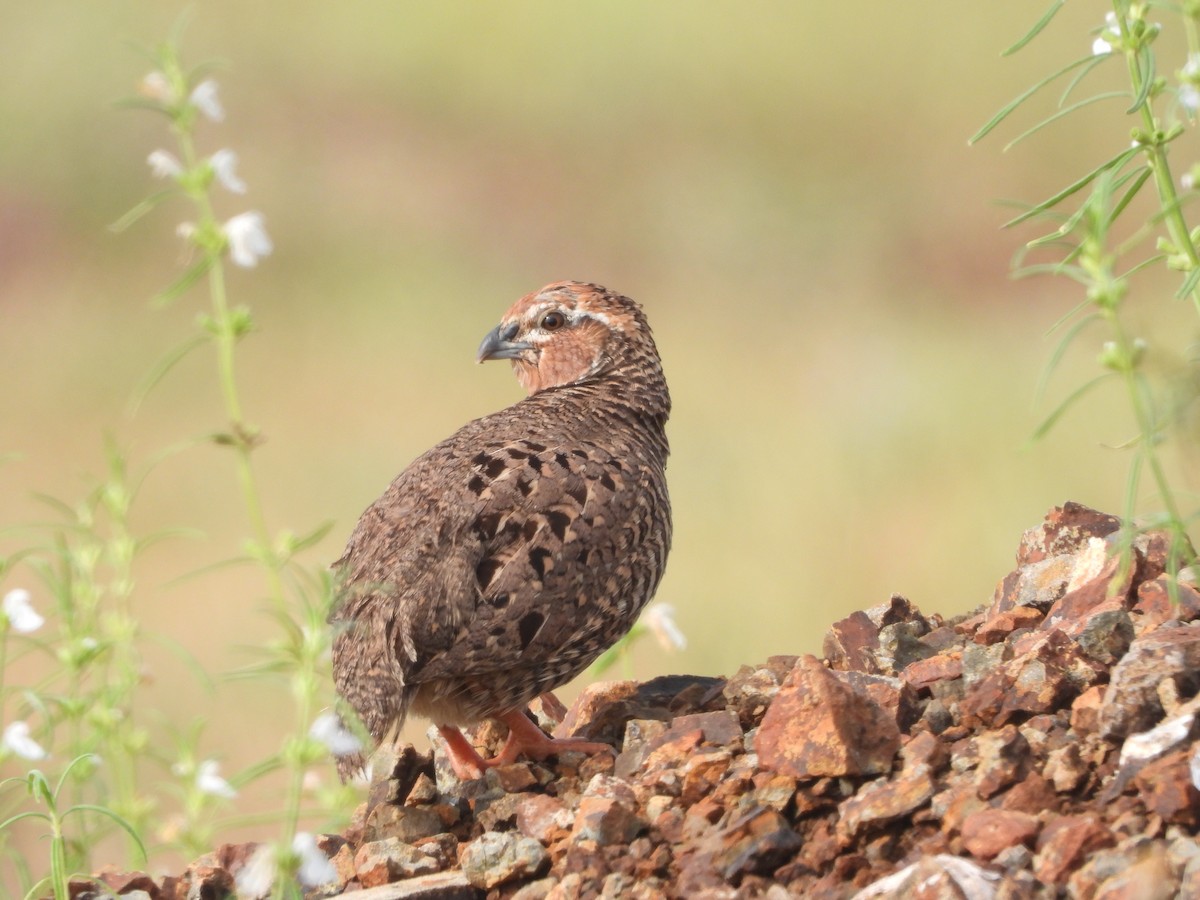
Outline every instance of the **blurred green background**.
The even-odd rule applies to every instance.
[[[227,121],[199,127],[199,150],[236,149],[248,196],[218,195],[219,215],[262,210],[277,251],[256,270],[231,272],[232,301],[252,307],[260,330],[242,344],[239,368],[248,415],[268,437],[256,458],[273,530],[337,523],[309,560],[333,561],[360,512],[410,459],[469,419],[516,400],[521,392],[505,366],[473,366],[474,347],[514,299],[554,279],[595,280],[641,300],[654,326],[674,398],[670,476],[677,532],[660,599],[674,605],[689,648],[673,657],[642,644],[633,659],[637,677],[672,671],[723,675],[775,653],[818,652],[828,623],[900,591],[926,611],[955,615],[987,600],[1025,529],[1067,498],[1119,512],[1128,456],[1111,448],[1133,433],[1119,394],[1095,394],[1043,443],[1022,449],[1037,420],[1094,371],[1101,334],[1086,334],[1034,408],[1035,383],[1052,346],[1044,332],[1083,295],[1067,281],[1009,279],[1011,253],[1039,231],[1002,232],[1002,198],[1039,200],[1129,143],[1122,103],[1094,107],[1002,155],[1002,144],[1035,120],[1029,113],[974,149],[965,140],[1005,102],[1049,71],[1087,51],[1108,4],[1071,3],[1042,37],[1012,60],[998,55],[1039,17],[1047,0],[981,4],[398,3],[210,2],[197,3],[183,43],[185,60],[228,59],[218,78]],[[192,211],[169,203],[122,235],[105,228],[153,188],[144,157],[170,141],[159,116],[113,109],[150,68],[128,45],[157,43],[184,7],[168,2],[51,2],[0,7],[0,366],[0,451],[22,454],[0,469],[0,528],[46,518],[34,490],[75,500],[103,470],[102,433],[110,431],[138,466],[168,446],[224,427],[211,354],[201,350],[178,367],[131,418],[124,410],[135,385],[166,352],[189,336],[207,295],[196,290],[162,312],[147,303],[186,263],[174,227]],[[178,574],[236,553],[247,533],[229,453],[203,445],[162,462],[147,479],[134,516],[139,531],[194,525],[206,538],[158,545],[142,560],[137,604],[146,628],[181,640],[213,673],[231,668],[271,635],[259,574],[237,569],[175,584]],[[151,658],[148,705],[211,721],[204,745],[232,769],[275,749],[289,722],[279,692],[258,683],[204,695],[174,657]],[[1179,336],[1194,329],[1165,288],[1149,280],[1142,325]],[[1195,159],[1192,134],[1174,148],[1180,172]]]

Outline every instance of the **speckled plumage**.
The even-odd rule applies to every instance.
[[[377,742],[402,724],[410,710],[443,726],[462,726],[521,710],[535,697],[572,679],[631,627],[659,584],[670,544],[671,520],[664,468],[669,449],[664,429],[671,405],[657,350],[641,309],[633,301],[595,285],[561,281],[518,300],[480,347],[480,359],[508,358],[529,396],[511,406],[471,422],[415,460],[362,515],[339,562],[342,595],[334,616],[333,668],[337,687]]]

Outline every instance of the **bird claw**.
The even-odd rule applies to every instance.
[[[509,727],[509,735],[503,748],[497,756],[487,762],[493,765],[512,764],[521,754],[539,760],[565,752],[578,752],[589,754],[615,751],[609,744],[577,738],[557,738],[548,736],[521,711],[514,711],[498,717]]]
[[[436,726],[447,745],[447,759],[456,776],[463,781],[483,778],[487,769],[515,763],[521,755],[539,760],[565,752],[577,752],[592,754],[603,752],[614,753],[614,748],[608,744],[577,738],[556,738],[548,736],[521,711],[513,711],[497,717],[509,727],[509,733],[504,745],[496,756],[485,760],[458,729],[450,725]]]
[[[482,757],[469,742],[459,729],[450,725],[438,725],[437,729],[447,744],[447,759],[456,777],[461,781],[475,780],[483,777],[485,769],[489,767],[489,762]]]

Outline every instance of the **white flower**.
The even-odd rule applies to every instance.
[[[153,70],[144,77],[139,85],[139,92],[146,96],[163,103],[169,103],[172,99],[172,93],[169,81],[161,71]]]
[[[1121,34],[1120,26],[1115,13],[1111,11],[1106,14],[1104,31],[1094,41],[1092,47],[1092,55],[1104,55],[1112,52],[1114,47],[1112,42],[1119,38]]]
[[[240,896],[255,898],[264,896],[270,892],[278,874],[277,847],[269,844],[261,844],[254,852],[247,863],[236,876],[236,883]],[[327,855],[317,846],[315,837],[307,832],[299,832],[293,837],[292,850],[299,859],[298,880],[304,887],[315,887],[337,881],[337,871]]]
[[[147,162],[151,169],[152,175],[156,178],[175,178],[183,174],[184,170],[182,165],[178,159],[168,151],[161,149],[156,149],[148,155]]]
[[[362,741],[345,727],[339,715],[331,711],[325,711],[316,718],[309,730],[310,737],[326,745],[334,756],[344,756],[359,752],[363,749]]]
[[[237,797],[237,792],[228,781],[219,774],[219,763],[215,760],[210,759],[202,762],[198,765],[195,784],[198,790],[209,795],[227,798]]]
[[[235,879],[239,895],[249,898],[259,898],[269,893],[276,878],[276,855],[275,846],[268,844],[261,844],[237,874]]]
[[[687,645],[687,639],[675,622],[673,605],[665,603],[658,603],[653,605],[645,612],[643,620],[665,650],[685,650]]]
[[[4,615],[7,619],[13,630],[19,633],[30,633],[39,629],[45,622],[44,618],[32,608],[29,591],[17,588],[6,593],[2,602]]]
[[[223,230],[229,242],[231,259],[237,265],[247,268],[256,266],[259,258],[269,255],[273,249],[273,245],[265,230],[264,219],[260,212],[250,211],[233,217],[224,224]]]
[[[234,151],[227,149],[217,150],[210,158],[209,164],[218,181],[230,192],[238,194],[244,194],[247,188],[245,182],[236,175],[237,156]]]
[[[196,226],[190,222],[183,222],[176,226],[176,235],[182,239],[187,240],[191,239],[196,234]]]
[[[1195,185],[1195,175],[1190,171],[1183,174],[1180,179],[1181,187],[1186,191],[1191,191]]]
[[[298,832],[293,838],[292,849],[301,860],[297,878],[306,887],[315,887],[337,881],[337,871],[328,856],[318,847],[314,836],[306,832]]]
[[[205,79],[194,88],[189,97],[189,102],[198,109],[209,119],[216,122],[222,121],[225,114],[217,96],[217,83],[212,79]]]
[[[25,721],[15,721],[6,726],[0,741],[0,746],[17,756],[27,760],[35,761],[45,759],[48,755],[44,748],[30,736],[30,727]]]
[[[1181,104],[1190,112],[1196,112],[1200,107],[1200,91],[1195,84],[1185,84],[1180,88],[1178,96]]]

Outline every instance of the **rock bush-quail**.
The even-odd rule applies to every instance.
[[[502,410],[471,422],[412,462],[363,514],[336,566],[342,582],[334,615],[333,668],[337,687],[377,742],[401,726],[410,711],[433,720],[448,743],[451,763],[460,777],[478,777],[487,766],[510,762],[522,753],[539,758],[567,749],[597,752],[607,745],[546,736],[523,712],[530,700],[574,678],[630,628],[660,583],[670,545],[671,515],[664,470],[669,448],[664,428],[671,404],[657,349],[642,309],[632,300],[596,285],[561,281],[521,298],[481,342],[478,360],[508,359],[529,396]],[[509,726],[509,739],[496,759],[484,760],[458,729],[491,717]],[[357,763],[343,759],[343,773]]]

